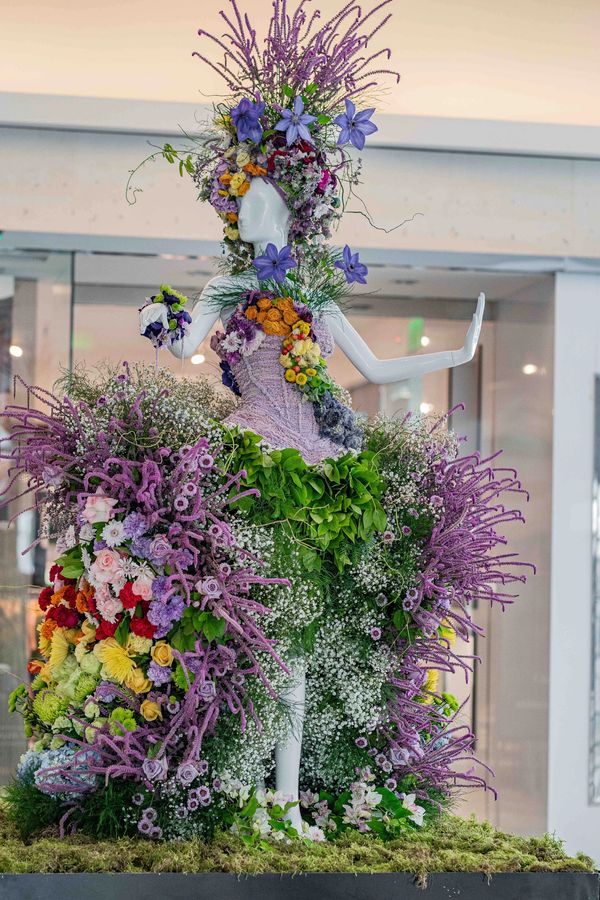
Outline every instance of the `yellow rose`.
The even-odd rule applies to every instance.
[[[171,666],[173,659],[172,649],[168,643],[164,641],[158,641],[153,647],[151,651],[151,657],[159,666],[166,667]]]
[[[287,369],[293,366],[293,362],[288,354],[283,354],[279,356],[279,361],[282,366]]]
[[[224,233],[227,238],[234,241],[239,239],[239,232],[238,228],[234,228],[233,226],[229,226],[224,229]]]
[[[236,163],[238,168],[242,168],[250,163],[250,155],[246,149],[243,148],[238,151],[236,158]]]
[[[246,175],[242,172],[238,172],[232,176],[229,186],[230,193],[236,196],[240,188],[246,181]]]
[[[296,384],[303,386],[307,383],[307,376],[303,373],[301,372],[296,375]]]
[[[136,666],[127,676],[125,679],[125,685],[136,694],[147,693],[152,687],[152,683],[144,674],[143,670]]]
[[[302,356],[308,349],[307,342],[304,340],[298,340],[294,342],[292,349],[292,353],[296,356]]]
[[[140,707],[140,712],[145,720],[151,722],[157,719],[162,719],[162,715],[160,707],[156,702],[146,699],[148,700],[143,701]]]
[[[296,380],[296,374],[294,370],[290,368],[286,370],[285,375],[285,380],[291,383],[295,382]]]
[[[307,368],[306,370],[306,374],[308,377],[312,377],[316,376],[317,372],[316,369],[312,368]]]

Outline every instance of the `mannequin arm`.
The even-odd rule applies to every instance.
[[[485,304],[485,295],[481,292],[463,347],[455,351],[448,351],[383,360],[377,358],[365,342],[343,314],[332,315],[328,320],[335,342],[368,381],[377,384],[386,384],[422,375],[439,370],[454,367],[470,361],[475,354],[481,329]]]

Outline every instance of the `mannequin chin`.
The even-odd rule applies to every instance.
[[[268,243],[273,243],[279,250],[287,244],[291,215],[286,203],[275,187],[263,178],[253,178],[248,191],[238,202],[239,212],[238,226],[241,239],[254,245],[256,256],[263,252]]]

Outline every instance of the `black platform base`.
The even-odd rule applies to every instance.
[[[413,877],[407,874],[381,873],[372,875],[332,874],[236,876],[227,874],[52,874],[0,875],[0,897],[4,900],[113,900],[254,900],[382,900],[600,900],[600,875],[580,873],[511,873],[494,875],[490,880],[480,874],[446,873],[429,876],[427,888],[423,889],[415,885]]]

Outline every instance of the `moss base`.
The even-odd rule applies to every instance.
[[[430,872],[479,872],[487,874],[506,872],[594,872],[596,867],[589,857],[579,854],[573,858],[566,856],[560,841],[548,835],[540,838],[514,836],[495,830],[490,824],[446,815],[435,825],[386,844],[370,835],[346,834],[340,840],[323,844],[297,843],[289,845],[270,845],[266,849],[250,848],[232,834],[218,834],[210,844],[201,841],[153,843],[141,838],[98,841],[83,835],[61,839],[55,834],[44,835],[27,843],[22,841],[4,811],[0,810],[0,873],[117,873],[168,872],[185,873],[224,872],[238,874],[336,872],[358,873],[407,872],[423,878]]]

